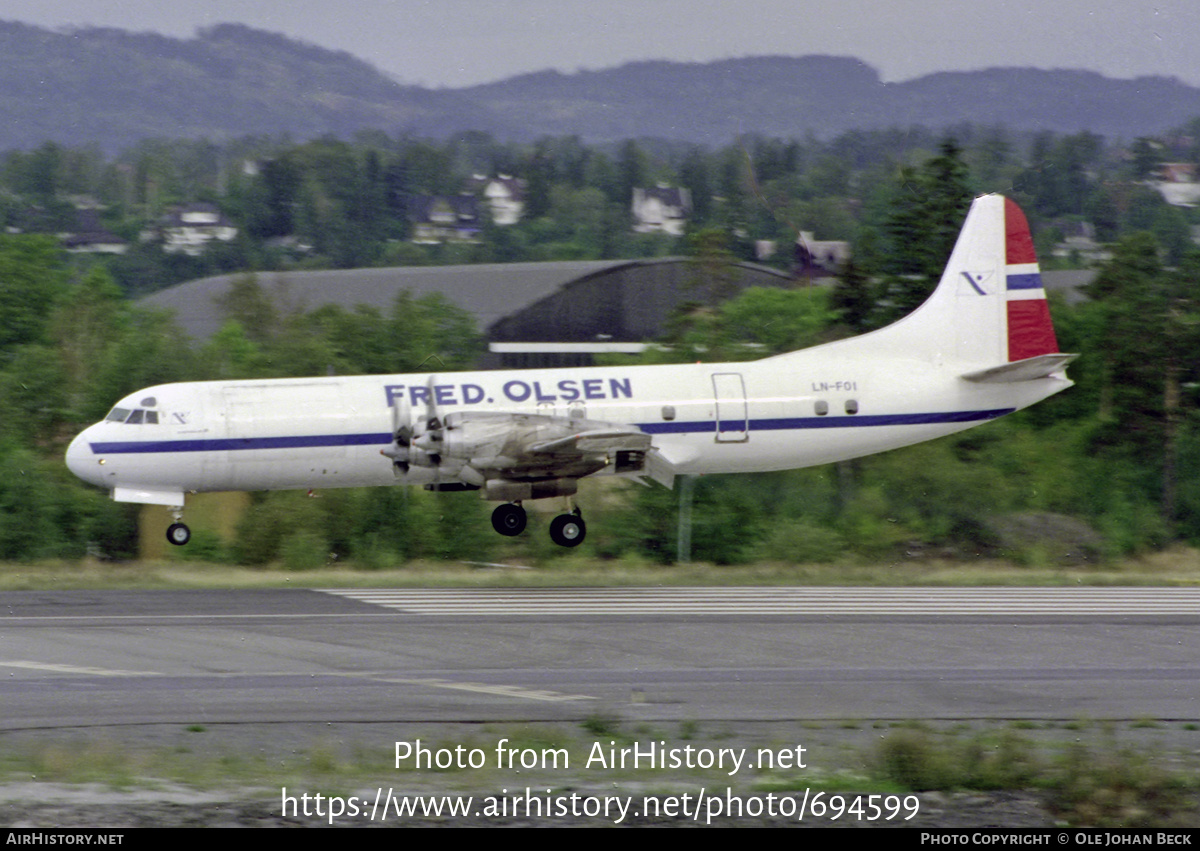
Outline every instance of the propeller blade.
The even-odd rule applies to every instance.
[[[411,408],[411,403],[406,394],[402,394],[393,398],[392,407],[392,426],[393,444],[380,453],[392,459],[394,471],[400,474],[407,474],[410,468],[410,448],[414,431]]]
[[[442,421],[436,405],[435,396],[435,382],[436,376],[431,374],[427,380],[426,389],[426,426],[428,431],[439,433],[438,439],[440,440],[440,433],[443,427]]]

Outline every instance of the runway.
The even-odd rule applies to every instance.
[[[32,592],[0,593],[0,730],[163,724],[576,720],[606,712],[631,721],[857,719],[1200,719],[1200,589],[1094,588],[1005,589],[723,588],[622,588],[614,589],[498,589]]]

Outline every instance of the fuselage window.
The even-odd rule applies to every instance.
[[[815,402],[815,413],[819,416],[823,416],[827,415],[829,410],[827,401],[820,400]]]
[[[859,410],[858,403],[855,399],[846,400],[845,407],[845,413],[852,415],[857,414]]]

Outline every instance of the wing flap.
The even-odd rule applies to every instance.
[[[647,450],[651,444],[651,436],[645,433],[618,429],[601,429],[585,431],[553,440],[536,443],[528,447],[529,452],[537,454],[549,454],[569,450],[581,452],[604,452],[630,450]]]
[[[647,454],[645,460],[645,473],[652,479],[667,488],[672,490],[676,474],[676,470],[657,449],[652,449]]]

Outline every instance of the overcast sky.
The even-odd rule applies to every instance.
[[[858,57],[880,70],[886,81],[902,80],[941,70],[963,70],[997,66],[1090,69],[1120,78],[1158,73],[1200,86],[1200,0],[251,0],[0,0],[0,20],[16,20],[51,28],[94,25],[191,37],[199,27],[234,21],[354,54],[406,83],[458,87],[548,68],[564,71],[610,67],[641,58],[695,61],[766,54],[803,55],[818,53]]]

